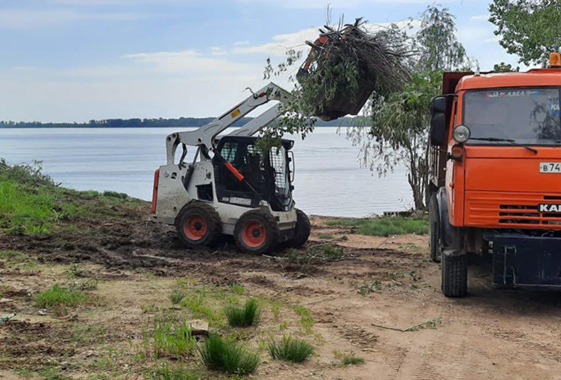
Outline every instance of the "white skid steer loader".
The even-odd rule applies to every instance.
[[[309,220],[305,213],[296,208],[292,197],[294,168],[293,141],[283,139],[281,145],[265,153],[256,147],[254,134],[274,121],[279,115],[279,106],[292,95],[278,86],[271,83],[210,123],[194,131],[172,133],[166,138],[167,164],[156,170],[153,190],[152,213],[157,221],[175,225],[179,239],[192,248],[213,244],[220,235],[233,235],[238,248],[246,252],[261,254],[273,249],[281,242],[294,247],[302,246],[308,239],[311,229]],[[281,102],[227,136],[217,137],[220,133],[250,112],[272,100]],[[188,146],[197,147],[192,163],[184,162]],[[184,150],[179,161],[175,163],[176,150],[181,145]]]

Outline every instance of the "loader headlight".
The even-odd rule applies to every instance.
[[[469,128],[467,126],[463,125],[458,125],[460,126],[455,127],[453,131],[453,137],[456,142],[460,143],[464,143],[469,140],[471,136],[471,132]]]

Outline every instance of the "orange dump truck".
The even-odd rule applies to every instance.
[[[561,55],[553,52],[549,67],[521,73],[444,73],[443,96],[435,97],[431,104],[432,117],[430,134],[431,154],[430,205],[431,259],[442,262],[442,292],[449,297],[463,297],[468,291],[468,256],[477,255],[492,266],[494,285],[504,287],[536,287],[561,288]]]

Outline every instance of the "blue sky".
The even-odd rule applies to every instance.
[[[86,121],[90,119],[144,117],[216,116],[246,96],[243,91],[247,86],[257,89],[264,85],[262,74],[265,60],[268,56],[279,62],[287,47],[300,46],[317,35],[316,28],[325,22],[327,4],[331,5],[334,21],[343,13],[347,21],[362,16],[373,24],[404,22],[410,17],[416,18],[431,2],[419,0],[205,0],[0,0],[0,120],[51,121]],[[439,2],[457,16],[458,36],[470,55],[479,61],[481,70],[487,70],[500,61],[516,63],[517,57],[507,55],[497,42],[493,25],[488,22],[488,1],[472,0],[444,0]]]

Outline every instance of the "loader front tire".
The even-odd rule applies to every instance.
[[[238,248],[245,252],[255,254],[263,254],[273,249],[276,245],[279,239],[279,231],[277,222],[270,214],[256,210],[251,210],[242,215],[236,224],[234,234],[234,239]]]
[[[176,220],[176,228],[178,237],[187,247],[199,247],[212,245],[220,235],[221,231],[221,223],[219,215],[213,207],[201,201],[193,201],[185,206],[179,214]]]
[[[311,224],[309,219],[307,215],[300,209],[296,209],[297,220],[296,224],[293,238],[289,241],[288,246],[295,248],[299,248],[303,246],[308,240],[309,236],[311,232]]]
[[[457,298],[466,296],[468,288],[468,262],[466,254],[454,255],[449,255],[442,251],[441,260],[442,288],[443,294],[447,297]]]

